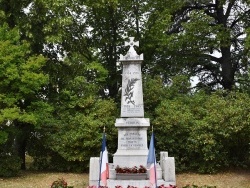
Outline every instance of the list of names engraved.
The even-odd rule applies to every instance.
[[[122,131],[120,137],[119,143],[120,149],[143,149],[144,147],[143,136],[139,130],[128,130],[126,131]]]

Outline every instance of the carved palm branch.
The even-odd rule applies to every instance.
[[[133,99],[132,101],[133,93],[135,91],[133,91],[135,83],[140,79],[136,78],[132,78],[130,79],[129,79],[126,87],[124,96],[126,97],[125,100],[126,102],[127,100],[127,104],[133,103],[131,104],[135,105],[135,103]]]

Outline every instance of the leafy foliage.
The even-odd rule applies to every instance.
[[[166,82],[172,76],[180,73],[188,75],[190,77],[197,76],[201,84],[197,85],[201,88],[207,87],[213,90],[219,88],[217,87],[231,90],[236,82],[240,83],[244,81],[243,79],[238,79],[238,75],[243,73],[247,66],[247,50],[244,45],[249,24],[249,1],[174,1],[168,0],[166,1],[148,1],[148,17],[143,34],[143,49],[146,59],[147,72],[154,74],[159,74],[163,76]],[[163,5],[168,4],[168,6]]]
[[[95,155],[100,148],[101,133],[104,126],[106,127],[109,150],[111,154],[116,151],[117,133],[113,125],[118,113],[119,99],[118,92],[121,85],[120,67],[117,63],[120,54],[125,52],[126,48],[121,47],[127,36],[133,36],[140,41],[140,47],[136,47],[137,54],[144,53],[143,72],[148,74],[143,78],[144,90],[145,114],[154,123],[157,136],[157,148],[168,151],[177,158],[177,170],[197,169],[201,172],[212,172],[224,167],[232,165],[245,166],[249,165],[249,110],[247,106],[249,98],[249,20],[249,2],[240,0],[232,1],[195,1],[150,0],[144,1],[114,0],[74,1],[20,0],[18,4],[14,1],[2,0],[0,4],[0,19],[1,23],[0,34],[0,133],[1,157],[5,157],[8,152],[17,161],[15,167],[19,166],[17,154],[28,152],[35,159],[34,168],[41,169],[74,170],[79,166],[87,170],[89,157]],[[196,87],[205,90],[191,92],[189,79],[194,76],[200,79]],[[219,88],[231,90],[230,94],[221,92],[211,93]],[[132,87],[127,89],[130,98]],[[239,88],[240,92],[234,92],[234,88]]]
[[[0,177],[9,177],[16,176],[20,170],[21,165],[21,161],[19,157],[10,153],[6,154],[1,151],[0,156],[0,161],[1,165],[0,170]],[[3,151],[6,152],[6,150]]]
[[[59,178],[59,179],[53,182],[51,186],[51,188],[73,188],[73,186],[68,186],[66,181],[62,178]]]
[[[63,82],[58,83],[57,87],[53,94],[47,96],[49,101],[54,106],[51,118],[37,130],[44,136],[36,142],[40,147],[39,149],[30,146],[30,153],[35,159],[35,164],[34,168],[43,169],[50,169],[64,171],[82,171],[87,169],[90,157],[97,154],[96,151],[100,150],[101,135],[104,125],[109,133],[107,139],[113,142],[110,146],[110,151],[113,152],[116,146],[113,140],[116,136],[113,124],[117,111],[115,103],[110,99],[103,99],[98,95],[102,84],[105,80],[107,73],[100,63],[95,61],[91,62],[87,60],[82,56],[78,54],[74,54],[74,56],[66,58],[61,64],[68,67],[68,72],[64,72],[64,69],[59,69],[58,77],[63,79]]]
[[[11,165],[15,174],[19,166],[20,158],[24,159],[25,151],[21,149],[29,136],[30,131],[37,123],[38,119],[43,118],[37,115],[34,107],[39,107],[42,112],[42,106],[36,106],[39,104],[47,104],[40,97],[40,88],[45,85],[48,79],[48,77],[40,71],[46,60],[42,55],[31,55],[29,49],[30,48],[27,42],[20,40],[20,36],[17,28],[10,29],[6,23],[0,26],[0,101],[0,126],[2,139],[1,146],[4,150],[1,150],[1,157],[5,158],[9,156],[9,158],[13,159],[13,163],[8,164],[9,160],[5,161],[3,166],[0,167],[10,169]],[[21,165],[25,165],[23,161]]]
[[[157,107],[156,112],[157,116],[154,122],[156,134],[158,137],[157,147],[161,148],[161,150],[168,150],[171,154],[177,158],[177,169],[182,170],[193,170],[198,169],[199,172],[206,173],[211,173],[229,166],[236,166],[247,167],[249,164],[249,158],[247,157],[249,152],[249,108],[246,102],[249,100],[249,96],[238,92],[228,94],[226,97],[224,93],[218,92],[211,95],[206,95],[202,91],[191,96],[182,96],[171,100],[167,99],[165,100]]]

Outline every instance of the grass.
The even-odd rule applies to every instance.
[[[67,181],[69,186],[74,186],[74,188],[86,188],[88,185],[88,174],[66,173],[37,172],[31,171],[24,171],[20,173],[20,176],[13,178],[0,178],[0,187],[3,188],[49,188],[53,181],[57,180],[59,178],[63,178]],[[201,175],[193,173],[185,173],[176,175],[177,186],[180,188],[188,184],[192,184],[200,186],[203,185],[217,186],[217,188],[250,188],[250,171],[231,171],[229,172],[220,173],[212,175]]]
[[[50,188],[51,185],[53,181],[57,180],[59,178],[64,178],[68,184],[70,186],[74,186],[74,188],[86,188],[88,185],[88,174],[67,173],[62,173],[42,172],[24,171],[20,173],[20,176],[12,178],[4,178],[0,179],[0,188]]]
[[[177,186],[180,188],[188,184],[192,184],[200,186],[205,185],[215,186],[218,188],[250,188],[250,171],[236,170],[234,171],[230,171],[216,174],[208,175],[204,175],[192,173],[177,174],[176,180],[177,182]]]

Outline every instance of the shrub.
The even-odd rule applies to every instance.
[[[187,170],[193,170],[202,173],[214,173],[221,169],[232,166],[248,167],[249,163],[248,152],[249,152],[250,134],[250,117],[249,113],[250,109],[248,102],[250,98],[249,96],[238,92],[226,94],[219,92],[208,95],[201,92],[190,96],[187,95],[179,96],[173,99],[166,99],[157,107],[156,112],[157,118],[153,121],[156,138],[156,149],[159,148],[163,151],[169,151],[170,155],[175,157],[176,161],[176,169],[180,171]]]
[[[59,179],[53,182],[51,186],[51,188],[73,188],[73,186],[68,186],[66,181],[62,178],[59,178]]]
[[[21,166],[21,159],[18,157],[16,152],[14,152],[14,142],[13,144],[14,137],[14,133],[10,127],[9,127],[6,129],[8,134],[3,135],[0,135],[2,138],[2,140],[0,144],[0,176],[3,177],[8,177],[15,176],[19,173]],[[1,126],[0,128],[1,130]],[[4,138],[6,139],[3,139]]]
[[[27,151],[29,155],[33,158],[33,162],[31,166],[31,169],[36,170],[49,170],[63,172],[69,172],[67,171],[74,172],[83,172],[84,170],[84,166],[82,162],[78,161],[68,161],[61,156],[57,153],[48,148],[45,148],[42,142],[42,140],[38,140],[33,138],[32,139],[29,143],[28,148],[27,146],[28,151]]]
[[[0,176],[4,177],[8,177],[15,176],[17,175],[20,169],[21,165],[21,161],[19,157],[14,155],[10,153],[6,153],[2,152],[1,154],[0,152]]]

